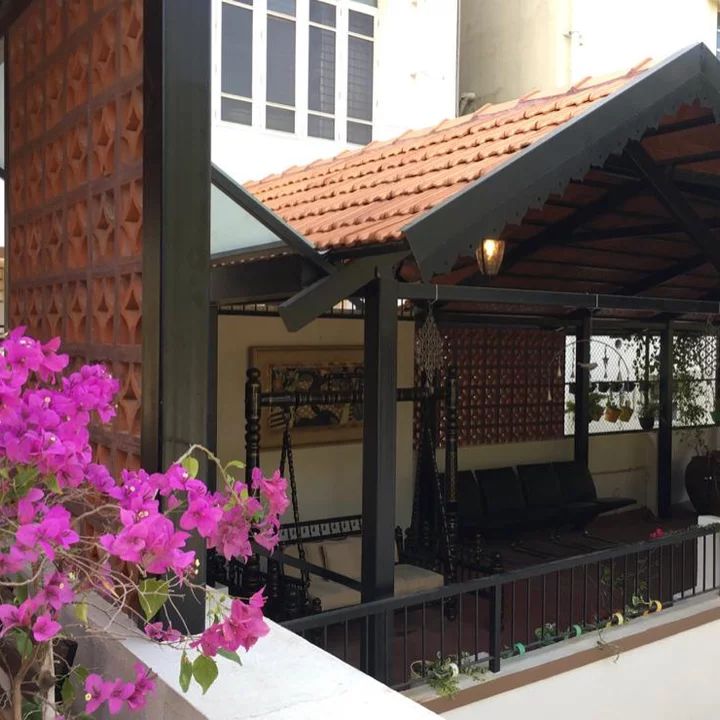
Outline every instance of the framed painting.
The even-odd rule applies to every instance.
[[[327,392],[349,392],[362,390],[363,376],[363,346],[276,346],[272,347],[253,347],[249,349],[249,365],[259,370],[262,392],[292,393],[301,392],[316,394]],[[339,404],[305,405],[291,409],[290,418],[293,446],[319,445],[358,442],[362,440],[363,404],[343,403]],[[262,409],[261,424],[261,448],[281,447],[284,428],[283,409],[270,407]]]

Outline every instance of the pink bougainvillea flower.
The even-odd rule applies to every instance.
[[[269,626],[265,623],[261,609],[265,600],[261,602],[262,592],[252,595],[250,602],[246,603],[237,598],[233,600],[230,613],[221,626],[226,649],[233,651],[241,646],[247,651],[262,637],[269,632]]]
[[[0,637],[4,636],[8,631],[15,627],[29,627],[30,625],[32,616],[37,608],[37,600],[34,598],[29,598],[18,606],[10,604],[0,604],[0,623],[3,627],[0,631]]]
[[[200,648],[203,654],[210,657],[214,657],[217,653],[219,648],[226,647],[223,636],[222,623],[218,622],[205,629],[198,639],[192,642],[191,647],[195,649]]]
[[[47,578],[41,591],[38,596],[43,602],[56,611],[58,611],[64,606],[70,603],[74,600],[74,592],[70,581],[66,575],[56,572]]]
[[[60,632],[61,628],[60,624],[52,619],[48,614],[41,614],[36,620],[32,627],[33,638],[39,643],[46,642],[54,637]]]
[[[152,677],[149,669],[140,663],[134,664],[135,676],[135,680],[133,684],[133,692],[127,699],[128,707],[132,710],[138,710],[145,706],[146,702],[147,696],[153,692],[155,688],[155,683]]]
[[[87,676],[84,686],[85,692],[85,712],[89,714],[93,713],[108,699],[112,683],[106,683],[100,675],[94,673]]]
[[[215,529],[223,514],[222,508],[213,504],[205,497],[199,497],[190,501],[188,508],[182,515],[180,519],[180,526],[185,530],[191,530],[196,528],[202,537],[208,537]]]
[[[135,690],[135,684],[126,682],[121,679],[116,679],[113,683],[109,683],[107,702],[109,711],[111,715],[116,715],[121,711],[124,704],[133,694]]]
[[[287,496],[287,481],[281,475],[279,471],[275,471],[270,478],[266,478],[259,468],[254,468],[252,472],[252,485],[254,489],[259,489],[261,495],[268,503],[270,514],[283,515],[289,504],[289,500]]]
[[[158,621],[158,622],[146,624],[144,628],[144,631],[147,636],[152,639],[161,642],[176,642],[180,640],[182,636],[180,632],[172,627],[164,628],[162,622]]]
[[[657,527],[655,530],[650,533],[649,538],[652,539],[659,539],[665,536],[665,532],[662,527]]]

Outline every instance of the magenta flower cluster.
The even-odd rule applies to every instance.
[[[28,337],[22,328],[13,331],[0,343],[0,639],[12,633],[40,651],[64,631],[61,611],[71,604],[81,608],[90,592],[98,592],[111,602],[123,604],[127,594],[111,592],[118,579],[118,560],[135,569],[137,577],[170,576],[174,587],[192,584],[198,560],[186,544],[193,531],[227,558],[248,559],[252,539],[271,551],[278,541],[279,517],[287,507],[286,482],[277,472],[268,478],[255,468],[250,487],[223,470],[225,492],[212,492],[194,475],[192,462],[175,463],[164,474],[124,469],[117,481],[104,466],[94,462],[89,432],[92,419],[108,423],[114,416],[118,382],[100,365],[87,365],[67,375],[68,356],[60,354],[58,339],[43,344]],[[246,602],[234,598],[226,617],[217,619],[199,638],[191,639],[157,621],[146,624],[146,636],[162,642],[184,643],[211,658],[221,649],[233,653],[241,646],[247,650],[268,631],[262,612],[264,599],[259,592]],[[87,675],[84,686],[88,714],[105,704],[112,715],[125,706],[133,710],[141,708],[154,685],[148,669],[138,665],[134,681],[107,680],[96,674]],[[87,534],[85,522],[94,518],[104,531],[99,537]],[[168,514],[180,519],[177,527]]]

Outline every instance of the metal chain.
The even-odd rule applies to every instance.
[[[306,561],[306,557],[299,526],[300,521],[299,516],[299,510],[291,436],[290,430],[291,416],[289,409],[285,408],[283,412],[284,429],[279,471],[281,476],[285,477],[285,466],[287,461],[291,493],[291,497],[296,538],[296,543],[298,550],[298,556],[303,565]],[[301,567],[301,580],[303,589],[306,594],[309,586],[309,574],[306,567]]]

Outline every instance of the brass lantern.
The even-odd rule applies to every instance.
[[[503,240],[491,238],[485,238],[479,244],[475,252],[477,263],[480,270],[486,276],[492,277],[498,274],[503,259],[505,244]]]

